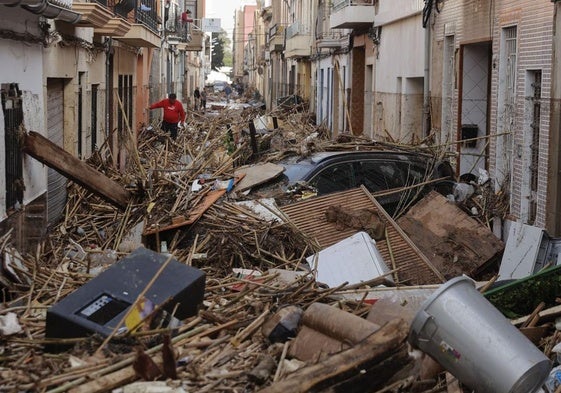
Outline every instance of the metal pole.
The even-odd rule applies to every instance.
[[[165,12],[165,1],[161,0],[161,12],[162,20],[161,27],[162,25],[161,38],[161,44],[159,50],[159,88],[163,90],[165,82],[164,81],[164,70],[163,72],[164,64],[164,45],[166,37],[165,16],[164,18]],[[165,92],[160,91],[160,95],[161,97],[163,92],[165,96]]]
[[[431,16],[429,16],[429,21],[425,27],[424,58],[424,87],[423,94],[424,92],[423,109],[423,137],[429,136],[430,130],[430,73],[431,39],[431,24],[430,22]],[[431,10],[428,11],[432,14]]]

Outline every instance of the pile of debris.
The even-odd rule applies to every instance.
[[[173,141],[154,124],[125,140],[117,158],[105,144],[87,162],[96,172],[112,181],[113,188],[99,189],[83,180],[69,185],[65,214],[33,254],[21,255],[11,244],[9,233],[0,238],[2,265],[0,284],[5,302],[0,310],[0,391],[101,392],[114,390],[126,392],[327,391],[414,392],[463,391],[457,380],[407,344],[421,304],[451,278],[464,274],[478,279],[495,273],[505,245],[491,233],[487,214],[497,216],[501,198],[481,184],[461,208],[436,192],[428,195],[399,218],[389,216],[365,187],[281,205],[252,196],[251,185],[267,181],[267,177],[249,180],[252,164],[264,175],[266,166],[287,155],[333,150],[398,149],[444,155],[427,147],[406,146],[393,142],[380,143],[349,137],[342,143],[329,142],[326,131],[309,120],[309,113],[273,113],[272,126],[257,105],[226,107],[190,115],[189,126]],[[532,338],[549,358],[560,337],[551,321],[559,313],[551,302],[516,315],[524,328],[541,327]],[[440,358],[436,360],[474,389],[473,380]],[[540,384],[550,368],[538,359]],[[505,304],[505,297],[491,291],[493,304]],[[30,153],[34,136],[30,133],[24,147]],[[445,349],[454,356],[461,344]],[[119,203],[122,194],[128,197],[126,205]],[[516,382],[517,374],[504,384]]]

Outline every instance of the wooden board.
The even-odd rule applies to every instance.
[[[43,136],[35,132],[31,131],[24,136],[24,142],[22,150],[29,155],[46,165],[56,170],[71,180],[103,198],[110,203],[122,208],[126,207],[130,198],[129,192],[119,184],[93,168],[86,163],[75,157]]]
[[[503,251],[504,243],[493,234],[491,230],[477,221],[438,193],[433,191],[415,205],[402,217],[398,219],[397,223],[416,245],[431,261],[434,266],[448,279],[463,274],[472,275],[478,268]]]
[[[168,230],[175,229],[195,223],[204,213],[209,208],[226,193],[226,189],[221,189],[219,190],[212,190],[208,192],[198,205],[195,206],[184,219],[176,220],[170,224],[165,226],[151,226],[146,228],[143,234],[144,236],[159,233]],[[234,184],[237,184],[245,176],[242,174],[234,178]]]
[[[244,167],[240,168],[235,171],[235,175],[238,176],[243,173],[245,176],[235,187],[236,191],[243,191],[264,183],[275,178],[281,174],[284,170],[283,166],[270,163],[264,163],[266,164]]]

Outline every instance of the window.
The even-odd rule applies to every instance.
[[[403,187],[405,183],[404,173],[396,163],[397,162],[372,160],[360,162],[360,183],[364,185],[369,191],[373,192],[395,188]]]
[[[133,104],[133,75],[120,74],[118,78],[118,94],[122,104],[122,108],[119,104],[118,115],[118,126],[120,131],[127,133],[127,125],[132,128]]]
[[[99,84],[92,84],[91,91],[91,153],[95,150],[97,146],[97,124],[98,96]]]
[[[319,195],[346,190],[352,188],[355,184],[352,165],[351,163],[338,163],[330,166],[324,169],[308,183],[317,189]]]

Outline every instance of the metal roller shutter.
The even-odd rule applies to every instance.
[[[48,139],[59,146],[63,148],[63,126],[64,118],[63,81],[60,79],[48,79],[47,86],[47,119]],[[67,179],[62,175],[52,168],[48,168],[47,208],[49,225],[56,223],[64,210],[67,196]]]

